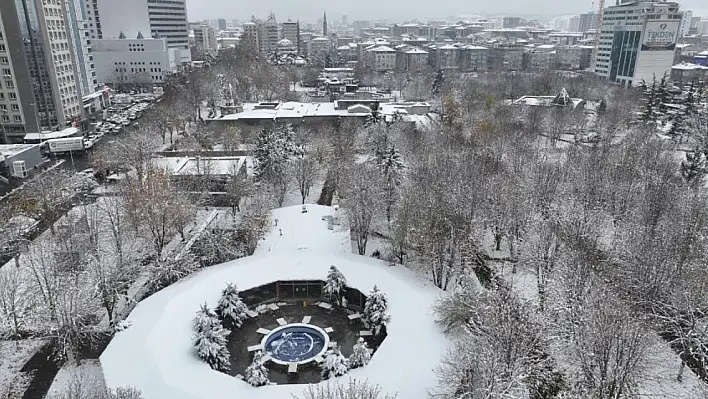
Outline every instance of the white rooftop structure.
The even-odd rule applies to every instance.
[[[69,127],[62,130],[49,132],[33,133],[27,133],[24,137],[25,142],[38,142],[47,140],[52,139],[73,137],[77,136],[80,132],[79,128],[73,127]]]
[[[206,175],[233,175],[240,171],[246,161],[247,157],[171,157],[167,158],[154,158],[152,163],[156,166],[166,170],[170,174],[174,176],[185,176],[205,174]]]

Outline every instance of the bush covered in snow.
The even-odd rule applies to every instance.
[[[325,299],[331,303],[340,304],[340,298],[345,291],[347,286],[347,282],[346,279],[336,266],[332,265],[329,270],[325,284],[323,288],[323,295]]]
[[[375,336],[380,336],[386,326],[390,320],[390,316],[387,312],[387,298],[375,285],[367,298],[362,316],[363,321],[369,329],[371,329]]]
[[[157,260],[153,263],[152,270],[153,274],[150,281],[151,287],[151,292],[156,292],[172,284],[189,275],[198,269],[200,265],[193,255],[188,253],[178,259],[171,258],[164,260]]]
[[[248,309],[241,299],[235,284],[229,283],[226,288],[222,291],[222,295],[215,310],[216,314],[220,317],[225,327],[229,329],[240,328],[244,322],[248,317],[247,313]]]
[[[367,365],[371,358],[370,352],[366,342],[361,336],[353,347],[353,351],[348,360],[349,367],[353,369]]]
[[[255,387],[266,385],[269,383],[268,375],[268,371],[263,364],[263,354],[261,351],[257,351],[254,355],[252,363],[246,368],[245,373],[245,381],[251,385]]]
[[[214,311],[210,309],[205,303],[196,314],[193,324],[195,331],[193,338],[193,344],[198,356],[207,363],[215,370],[226,372],[230,370],[230,355],[227,346],[227,339],[228,331],[223,328],[219,319]]]
[[[321,375],[322,379],[328,379],[341,376],[347,373],[349,369],[348,362],[346,358],[342,355],[340,350],[335,347],[326,353],[325,360],[322,365]]]

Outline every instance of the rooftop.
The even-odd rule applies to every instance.
[[[38,146],[38,144],[0,144],[0,155],[6,158],[8,157],[12,157],[20,153],[28,150]]]

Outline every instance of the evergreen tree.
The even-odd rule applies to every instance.
[[[368,348],[365,339],[360,337],[357,342],[353,347],[353,351],[351,356],[349,357],[348,362],[349,367],[352,369],[360,367],[367,365],[371,358],[371,355]]]
[[[349,369],[347,360],[341,353],[339,349],[336,347],[326,353],[325,359],[322,365],[321,375],[322,379],[330,379],[330,378],[342,376],[347,373]]]
[[[390,320],[390,315],[387,314],[387,299],[384,293],[382,293],[375,285],[367,298],[362,316],[362,319],[369,329],[373,332],[374,336],[379,336],[387,324]]]
[[[378,103],[372,103],[371,108],[371,113],[367,118],[367,119],[364,125],[367,127],[379,124],[382,120]]]
[[[230,283],[226,287],[222,292],[222,295],[215,310],[217,315],[219,315],[225,327],[229,329],[240,328],[244,322],[248,317],[247,313],[248,309],[241,299],[235,285]]]
[[[278,126],[274,129],[267,127],[261,130],[257,138],[255,153],[256,164],[254,173],[257,180],[270,180],[283,174],[286,168],[287,162],[290,158],[299,152],[294,143],[294,132],[290,124]]]
[[[442,69],[438,69],[437,73],[433,82],[432,89],[432,93],[436,96],[440,94],[442,88],[445,82],[445,77]]]
[[[700,182],[707,172],[707,159],[706,152],[700,148],[696,148],[693,152],[687,152],[685,156],[686,158],[681,164],[681,171],[682,175],[687,182],[692,183]]]
[[[341,296],[345,292],[347,285],[346,279],[336,266],[332,265],[329,270],[325,284],[323,288],[323,297],[329,302],[339,304]]]
[[[228,372],[230,369],[230,355],[227,346],[227,339],[228,331],[222,327],[215,313],[204,304],[196,315],[193,324],[195,332],[192,338],[194,347],[199,358],[206,362],[212,369],[223,372]]]
[[[399,190],[401,183],[402,172],[405,167],[401,156],[398,150],[394,145],[390,145],[386,150],[377,150],[375,155],[377,164],[383,174],[385,186],[384,191],[387,222],[390,224],[393,214],[393,208],[396,202],[399,198]]]
[[[196,313],[195,317],[193,321],[193,328],[197,333],[213,329],[215,325],[219,325],[221,324],[218,318],[218,315],[204,303]]]
[[[257,351],[254,356],[252,363],[246,368],[245,373],[245,381],[251,385],[255,387],[263,386],[269,383],[268,375],[268,371],[263,364],[263,354],[261,351]]]

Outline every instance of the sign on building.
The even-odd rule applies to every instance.
[[[674,21],[647,21],[645,26],[641,48],[642,51],[671,51],[675,50],[677,37],[681,20],[676,20]]]

